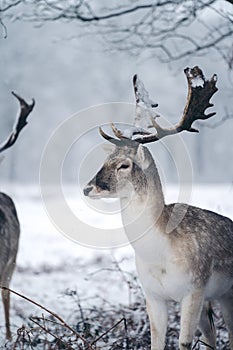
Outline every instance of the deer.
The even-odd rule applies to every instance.
[[[0,286],[2,290],[2,297],[5,319],[6,339],[11,341],[12,335],[10,325],[10,293],[8,289],[15,268],[19,242],[20,230],[20,225],[15,205],[12,199],[6,194],[0,191]],[[18,117],[17,117],[15,126],[7,138],[0,147],[0,153],[1,153],[14,145],[21,131],[27,124],[27,118],[33,109],[35,102],[33,98],[31,105],[29,104],[22,98],[14,92],[12,92],[13,96],[18,100],[20,107],[20,112]]]
[[[206,114],[206,109],[213,106],[209,99],[219,90],[216,86],[217,78],[216,73],[208,81],[199,66],[184,69],[188,85],[188,92],[187,101],[181,119],[177,124],[170,127],[163,127],[157,121],[157,115],[152,115],[153,109],[157,104],[153,104],[137,75],[133,79],[136,102],[136,119],[135,125],[123,131],[112,122],[111,126],[114,136],[108,135],[101,126],[98,131],[104,139],[113,144],[113,148],[101,168],[83,189],[84,195],[92,199],[115,198],[120,199],[122,223],[127,237],[135,252],[135,259],[137,272],[144,291],[150,324],[151,340],[151,350],[163,350],[165,345],[168,317],[168,302],[172,300],[180,303],[181,316],[180,321],[179,350],[191,349],[193,340],[197,329],[202,332],[202,339],[207,348],[216,346],[216,337],[211,310],[211,304],[215,299],[219,302],[229,336],[230,349],[233,350],[233,221],[229,218],[209,210],[182,203],[166,204],[158,170],[152,155],[145,144],[158,141],[170,135],[176,135],[183,131],[194,132],[199,132],[192,124],[197,120],[206,120],[217,114],[213,112]],[[147,128],[141,126],[143,121]]]

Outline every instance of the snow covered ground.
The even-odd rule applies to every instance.
[[[65,237],[54,227],[44,209],[38,188],[32,187],[22,188],[18,186],[2,186],[5,192],[11,195],[15,200],[21,224],[21,237],[16,270],[13,277],[11,288],[31,298],[57,313],[68,321],[71,314],[77,309],[73,299],[67,296],[69,290],[76,290],[80,299],[87,304],[96,301],[96,297],[100,296],[112,303],[129,303],[129,291],[127,283],[123,283],[124,276],[116,268],[114,261],[118,261],[122,269],[128,271],[135,271],[133,255],[133,251],[129,245],[122,248],[101,250],[88,248],[77,244]],[[233,204],[232,200],[233,188],[229,185],[201,185],[193,188],[190,204],[216,211],[233,219]],[[41,315],[41,311],[24,300],[12,295],[11,317],[13,333],[25,322],[30,315]],[[177,200],[177,191],[175,187],[169,186],[166,190],[166,202],[172,202]],[[4,338],[4,320],[2,312],[0,312],[0,343]],[[112,218],[101,216],[104,224]],[[74,202],[74,197],[70,191],[70,201]],[[121,226],[120,215],[117,220]]]

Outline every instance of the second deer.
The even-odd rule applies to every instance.
[[[181,324],[179,340],[179,349],[184,350],[191,349],[194,335],[197,328],[201,330],[205,342],[215,349],[215,332],[211,320],[208,316],[208,309],[209,301],[216,300],[220,303],[224,319],[229,332],[230,349],[233,350],[233,222],[228,218],[211,211],[185,204],[165,204],[163,192],[158,171],[152,156],[148,149],[141,144],[157,141],[163,137],[183,131],[198,132],[192,126],[193,122],[198,119],[206,120],[216,113],[205,114],[206,109],[213,106],[209,101],[216,90],[216,75],[207,81],[199,67],[184,70],[188,81],[188,98],[182,118],[176,126],[169,128],[162,128],[153,117],[151,120],[155,133],[135,127],[125,132],[120,130],[112,123],[112,129],[116,137],[109,136],[100,127],[100,134],[116,146],[102,167],[84,189],[84,195],[94,199],[116,197],[120,198],[122,219],[125,231],[135,252],[137,271],[145,293],[151,332],[151,350],[164,350],[168,316],[167,304],[170,299],[181,303]],[[134,82],[136,101],[139,106],[142,95],[139,90],[138,76],[134,76]]]
[[[4,309],[5,318],[6,336],[7,339],[11,339],[10,318],[9,314],[10,308],[10,295],[8,289],[15,266],[19,240],[20,230],[20,226],[15,206],[11,198],[0,191],[0,285],[2,287],[2,298]],[[32,104],[27,104],[21,97],[14,93],[12,94],[18,99],[20,106],[20,113],[14,129],[5,142],[0,147],[0,153],[11,147],[16,141],[20,132],[27,123],[27,118],[34,106],[34,99]]]

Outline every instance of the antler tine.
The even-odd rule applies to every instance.
[[[139,104],[141,101],[146,102],[147,105],[150,105],[150,107],[154,108],[158,107],[158,103],[153,102],[149,97],[148,92],[145,90],[144,85],[139,79],[137,74],[136,73],[133,77],[133,85],[136,102],[136,104]],[[140,90],[138,84],[141,85],[141,89],[143,86],[143,94]],[[146,96],[141,96],[144,95]],[[144,101],[145,100],[146,98],[146,101]]]
[[[99,128],[99,132],[102,137],[108,141],[110,141],[114,139],[115,138],[113,138],[104,132],[102,128],[100,126]]]
[[[113,132],[116,137],[120,139],[124,138],[124,137],[121,131],[116,127],[114,123],[111,123],[111,127]]]
[[[105,133],[101,127],[99,127],[99,131],[102,137],[108,141],[119,147],[126,146],[138,146],[138,142],[134,142],[134,140],[128,137],[123,135],[120,130],[119,131],[113,123],[111,123],[111,126],[113,131],[116,136],[120,138],[121,139],[116,139],[109,135]],[[146,131],[141,131],[139,129],[137,133],[136,131],[132,132],[132,136],[135,132],[138,134],[147,134]]]
[[[0,152],[2,152],[12,146],[16,141],[21,131],[27,124],[27,118],[33,109],[35,104],[35,100],[33,98],[31,104],[29,104],[22,98],[14,92],[12,90],[12,95],[18,99],[20,106],[20,112],[18,118],[17,116],[16,124],[10,135],[8,137],[5,142],[4,141],[1,147],[0,145]]]
[[[119,146],[121,143],[121,141],[112,137],[105,133],[101,127],[99,127],[99,132],[102,137],[113,144],[117,146]]]

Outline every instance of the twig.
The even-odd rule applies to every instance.
[[[121,322],[125,321],[125,318],[123,318],[120,320],[110,328],[101,335],[90,344],[93,345],[96,343],[105,336],[112,330],[118,326]]]
[[[124,316],[124,323],[126,338],[125,336],[126,342],[126,350],[129,350],[130,348],[129,342],[128,331],[126,318]]]
[[[19,334],[18,332],[17,337],[12,348],[12,350],[16,350],[17,343],[18,343],[21,336],[20,332]]]
[[[76,350],[68,344],[59,337],[54,334],[48,329],[35,320],[37,318],[35,317],[30,317],[29,319],[44,331],[48,334],[55,338],[58,342],[64,344],[67,349],[72,350]]]
[[[73,293],[72,292],[72,297],[76,303],[78,307],[80,314],[84,329],[85,329],[86,325],[85,319],[83,311],[80,300],[79,296],[77,292],[77,290],[75,294]],[[76,299],[75,297],[76,295]]]
[[[50,324],[56,325],[62,327],[64,327],[64,325],[54,320],[46,318],[43,316],[42,317],[38,316],[34,317],[32,316],[33,319],[35,319],[39,320],[44,321],[44,328],[45,326],[45,322],[52,323]],[[78,338],[76,335],[76,340],[78,340]]]
[[[59,320],[62,324],[63,326],[69,330],[74,334],[80,339],[82,340],[89,350],[93,350],[93,347],[87,341],[87,340],[78,333],[71,327],[58,315],[37,302],[36,302],[29,298],[11,289],[6,287],[0,286],[0,287],[2,290],[6,290],[33,304],[49,313],[51,315],[55,318]]]
[[[2,19],[0,17],[0,25],[2,26],[3,30],[3,38],[6,39],[8,34],[6,25],[4,23]]]
[[[17,336],[16,340],[13,345],[12,350],[16,350],[16,347],[19,342],[21,337],[22,337],[22,346],[21,350],[24,350],[24,346],[26,342],[26,338],[25,335],[27,335],[30,348],[32,349],[31,343],[31,339],[30,337],[29,330],[28,332],[23,324],[22,327],[17,330]]]
[[[203,344],[205,346],[210,349],[214,350],[215,348],[211,346],[205,342],[199,339],[198,339],[193,346],[192,349],[193,350],[196,348],[199,343]]]

